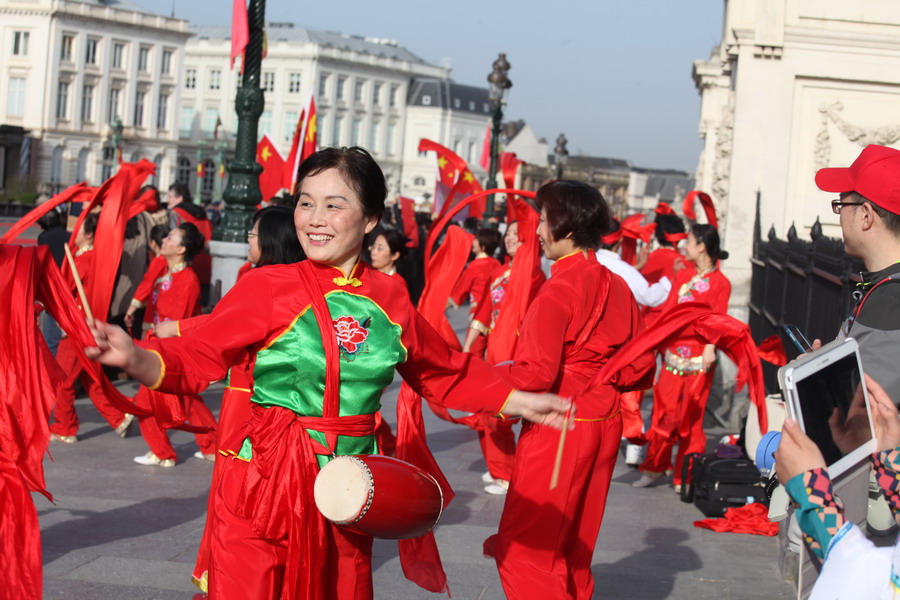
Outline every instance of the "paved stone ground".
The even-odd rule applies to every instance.
[[[118,439],[84,397],[76,401],[82,424],[78,444],[50,446],[53,460],[45,460],[48,489],[55,495],[55,505],[35,494],[41,524],[45,570],[45,598],[74,599],[186,600],[196,591],[189,579],[203,526],[211,465],[192,456],[196,448],[190,433],[171,433],[180,461],[174,469],[140,467],[130,460],[147,450],[136,428],[126,440]],[[670,484],[639,490],[629,484],[639,476],[620,459],[614,474],[606,515],[594,557],[593,570],[597,583],[595,597],[613,599],[770,599],[790,597],[790,586],[782,582],[778,569],[776,539],[695,529],[691,523],[702,516],[694,507],[678,501]],[[458,494],[436,531],[454,600],[488,600],[504,598],[493,561],[481,557],[482,541],[496,529],[504,498],[483,494],[480,477],[484,467],[474,432],[438,420],[425,410],[430,445]],[[376,541],[373,564],[377,600],[438,597],[416,588],[402,576],[395,543]],[[385,416],[391,423],[398,385],[395,381],[385,395]],[[218,410],[222,384],[216,384],[204,395],[214,411]]]

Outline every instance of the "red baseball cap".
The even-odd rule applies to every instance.
[[[817,186],[824,191],[840,193],[856,192],[883,209],[895,214],[900,214],[900,150],[876,145],[868,145],[848,168],[822,168],[816,173],[815,180]]]

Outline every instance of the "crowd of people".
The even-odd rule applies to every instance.
[[[207,525],[194,573],[196,582],[214,598],[372,598],[372,538],[327,521],[314,507],[312,484],[319,469],[337,455],[391,454],[422,457],[425,434],[415,412],[399,411],[396,437],[380,412],[382,394],[396,372],[428,402],[471,414],[462,421],[476,430],[485,462],[485,493],[507,496],[497,533],[484,542],[485,554],[494,558],[508,598],[590,598],[595,588],[590,563],[600,530],[613,469],[622,449],[627,463],[639,469],[636,489],[659,485],[669,476],[676,492],[683,484],[684,456],[707,450],[703,421],[717,363],[716,345],[688,331],[601,380],[598,374],[619,350],[651,330],[676,306],[695,302],[716,313],[727,314],[731,287],[720,266],[729,256],[714,225],[684,221],[664,202],[644,220],[651,237],[614,218],[603,196],[588,184],[563,180],[543,184],[531,203],[511,198],[509,216],[498,228],[471,226],[463,238],[416,223],[419,244],[407,238],[399,211],[385,210],[387,191],[382,170],[362,148],[325,148],[300,164],[297,197],[278,199],[257,211],[247,235],[248,256],[233,288],[216,303],[210,297],[211,259],[207,249],[217,219],[193,202],[186,185],[171,185],[164,207],[152,187],[141,191],[154,200],[128,221],[109,311],[89,324],[96,344],[82,349],[47,315],[43,320],[44,339],[67,374],[56,399],[50,430],[56,443],[76,443],[79,423],[73,404],[77,380],[113,431],[125,438],[136,419],[149,451],[133,460],[146,467],[175,467],[178,459],[165,430],[177,424],[196,435],[198,459],[214,462]],[[839,214],[847,252],[862,259],[872,273],[841,333],[858,338],[873,400],[879,450],[873,461],[889,504],[899,506],[894,474],[900,469],[900,422],[889,398],[900,398],[889,349],[900,328],[900,286],[884,285],[900,277],[900,152],[870,145],[849,169],[823,169],[816,177],[820,188],[842,194],[831,206]],[[800,524],[822,549],[847,546],[846,532],[820,456],[796,424],[788,420],[777,460],[788,491],[801,508]],[[415,309],[424,287],[425,240],[470,239],[471,259],[450,277],[441,308],[468,305],[467,326],[461,339],[446,339]],[[113,375],[137,380],[136,418],[110,399],[77,359],[81,349]],[[77,273],[91,273],[99,219],[96,211],[83,218],[73,235]],[[70,237],[63,214],[51,210],[41,219],[39,244],[48,246],[58,266]],[[211,382],[228,378],[218,421],[199,395]],[[653,405],[646,420],[641,406],[649,389]],[[75,272],[65,271],[76,298]]]

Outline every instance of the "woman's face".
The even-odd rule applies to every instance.
[[[389,244],[383,235],[378,235],[374,242],[369,248],[371,257],[372,266],[378,270],[385,273],[390,272],[394,264],[399,257],[399,252],[392,254]]]
[[[260,261],[261,255],[258,236],[259,226],[259,221],[256,221],[251,229],[247,234],[248,248],[247,261],[254,265],[255,265]]]
[[[476,255],[482,253],[482,248],[479,241],[478,241],[477,237],[473,239],[472,246],[472,252]]]
[[[183,232],[179,227],[171,230],[168,234],[162,241],[160,254],[166,258],[175,257],[183,253],[182,246],[183,236]]]
[[[356,263],[366,234],[374,228],[378,221],[377,217],[366,217],[363,212],[362,202],[356,193],[346,182],[338,171],[331,169],[303,178],[294,215],[294,221],[300,243],[309,260],[339,268],[347,275]]]
[[[706,254],[705,244],[698,242],[693,233],[690,233],[687,238],[684,250],[685,258],[692,262],[696,263],[700,257]]]
[[[567,255],[574,251],[574,246],[569,236],[559,240],[553,239],[547,216],[546,209],[542,208],[537,232],[544,255],[550,260],[554,261]]]
[[[76,235],[75,239],[75,243],[77,247],[83,247],[93,243],[93,234],[86,234],[83,223],[79,228]]]
[[[513,222],[508,227],[504,237],[504,241],[506,252],[511,258],[514,257],[518,249],[522,244],[518,236],[518,222]]]

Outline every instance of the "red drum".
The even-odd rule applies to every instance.
[[[442,490],[434,478],[418,467],[397,459],[380,455],[338,456],[323,467],[315,479],[314,495],[317,508],[331,522],[378,538],[401,539],[418,537],[430,531],[439,521],[443,508]]]

